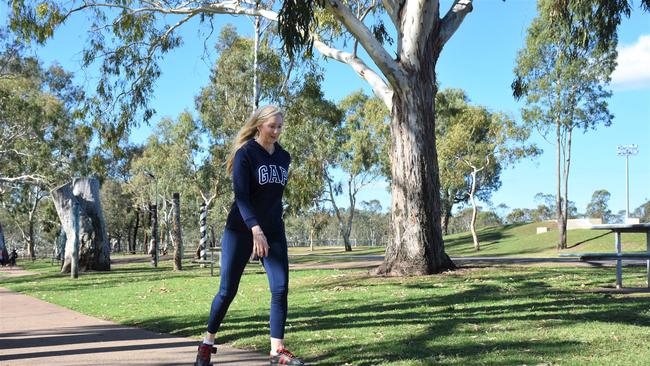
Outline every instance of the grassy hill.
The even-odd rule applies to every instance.
[[[447,253],[453,256],[492,256],[515,257],[552,257],[558,255],[557,245],[558,235],[555,223],[530,223],[482,228],[478,232],[481,249],[478,253],[474,248],[470,232],[451,235],[445,237],[445,244]],[[567,246],[570,248],[562,252],[614,252],[614,233],[602,230],[577,229],[567,231]],[[622,234],[622,245],[623,251],[646,251],[646,234],[640,233]],[[551,231],[536,235],[536,228],[541,226],[551,227]]]
[[[557,249],[558,234],[556,224],[552,222],[539,223],[519,224],[481,228],[478,232],[481,248],[478,252],[474,250],[471,233],[468,232],[445,236],[445,244],[447,253],[452,256],[486,256],[509,257],[556,257],[559,253]],[[600,230],[577,229],[567,231],[569,249],[562,251],[563,253],[578,252],[614,252],[614,234],[608,231]],[[315,251],[311,253],[307,247],[295,247],[290,249],[290,254],[340,254],[363,255],[380,255],[384,253],[385,247],[355,247],[351,253],[345,253],[342,247],[317,247]],[[622,235],[622,246],[624,252],[646,251],[646,236],[642,233],[630,233]],[[549,227],[551,231],[536,235],[536,228],[541,226]]]

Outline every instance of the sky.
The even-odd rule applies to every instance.
[[[615,213],[626,208],[626,158],[617,155],[617,145],[638,144],[638,155],[629,158],[629,205],[631,211],[650,199],[650,14],[638,10],[638,1],[634,1],[635,8],[631,17],[624,20],[619,28],[619,64],[613,76],[610,111],[615,117],[611,127],[600,126],[595,130],[574,132],[571,168],[569,179],[569,199],[575,202],[579,212],[584,212],[594,190],[605,189],[611,193],[609,207]],[[531,0],[480,0],[474,2],[474,9],[446,45],[437,64],[437,75],[442,88],[463,88],[473,104],[482,105],[493,111],[505,112],[519,121],[522,104],[513,99],[510,85],[514,78],[513,70],[517,51],[524,46],[527,28],[536,14],[536,2]],[[214,53],[205,54],[203,38],[197,32],[196,23],[190,23],[181,33],[185,40],[183,46],[167,55],[161,63],[162,75],[157,82],[151,104],[157,113],[152,122],[164,117],[174,117],[186,110],[195,113],[194,98],[208,82]],[[519,162],[503,171],[501,176],[502,186],[492,197],[493,206],[503,203],[510,208],[532,208],[538,206],[533,197],[538,193],[555,194],[555,148],[537,132],[533,131],[531,139],[544,151],[540,157]],[[77,82],[92,90],[97,73],[96,69],[81,69],[81,53],[86,37],[80,30],[87,24],[82,16],[71,19],[44,47],[34,47],[32,51],[46,66],[56,61],[66,69],[75,73]],[[325,97],[336,102],[360,88],[370,93],[368,86],[346,65],[330,60],[323,60],[324,77],[323,88]],[[357,201],[379,199],[386,210],[390,207],[390,197],[385,180],[375,182],[362,191]],[[249,18],[224,15],[216,18],[216,28],[228,23],[235,24],[241,33],[249,35],[253,32]],[[132,141],[142,143],[150,133],[151,126],[141,126],[134,131]],[[6,2],[0,3],[0,19],[6,19]],[[441,12],[447,11],[450,0],[441,1]],[[206,44],[209,51],[214,41],[212,37]],[[347,207],[342,194],[340,205]]]

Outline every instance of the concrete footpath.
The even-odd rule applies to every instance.
[[[186,366],[193,365],[199,340],[162,334],[101,320],[0,287],[0,366],[35,365],[62,366],[93,365],[158,365],[162,366],[181,365]],[[268,356],[258,353],[244,351],[225,346],[218,345],[218,354],[213,356],[213,365],[268,365]],[[20,275],[21,270],[15,268],[8,271],[3,268],[2,272],[14,272],[9,275]]]

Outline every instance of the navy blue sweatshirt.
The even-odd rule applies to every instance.
[[[288,171],[291,160],[290,154],[286,151],[276,142],[273,154],[269,154],[261,145],[254,140],[249,140],[236,152],[233,162],[233,185],[235,198],[227,219],[226,228],[239,231],[248,231],[256,225],[260,225],[264,233],[275,233],[284,231],[284,223],[282,219],[282,198],[288,177]]]

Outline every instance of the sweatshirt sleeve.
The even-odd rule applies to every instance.
[[[251,172],[250,163],[243,149],[241,149],[236,152],[233,162],[233,185],[235,197],[235,201],[240,212],[242,218],[249,229],[259,224],[258,223],[250,198]]]

